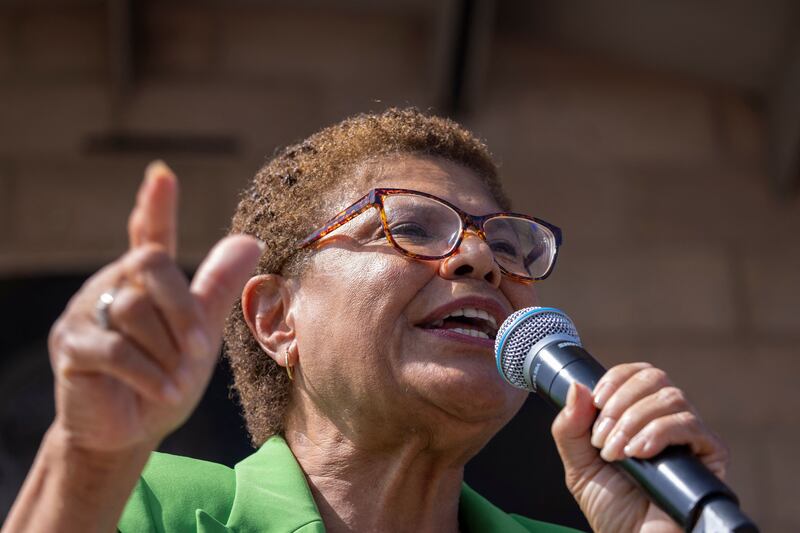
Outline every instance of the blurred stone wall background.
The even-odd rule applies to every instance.
[[[665,368],[733,449],[730,482],[765,532],[800,529],[794,506],[800,436],[796,378],[800,367],[800,202],[793,188],[800,175],[800,5],[790,0],[650,3],[500,0],[292,2],[228,1],[7,0],[0,5],[0,319],[0,517],[5,512],[53,410],[43,335],[81,279],[125,250],[125,222],[145,163],[164,157],[182,179],[181,260],[190,271],[227,226],[238,192],[272,151],[352,113],[408,104],[457,117],[484,138],[497,156],[516,210],[533,213],[563,227],[566,241],[555,273],[541,288],[544,303],[564,308],[574,319],[588,348],[608,364],[643,359]],[[231,434],[213,434],[201,419],[166,449],[226,456],[218,448],[228,440],[235,456],[248,452],[239,421],[229,422]],[[505,478],[479,459],[475,484],[503,490]],[[224,402],[226,374],[222,366],[211,395]],[[518,422],[515,433],[536,440],[535,432]],[[506,505],[523,512],[528,494]],[[547,417],[539,416],[542,434],[547,434]]]

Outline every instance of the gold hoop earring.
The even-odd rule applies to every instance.
[[[293,376],[292,365],[289,364],[289,349],[287,348],[284,353],[285,366],[287,374],[291,382],[294,380]]]

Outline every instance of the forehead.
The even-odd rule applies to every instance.
[[[367,162],[361,165],[355,173],[355,181],[356,195],[350,201],[374,188],[402,188],[416,190],[437,196],[472,214],[481,215],[501,210],[483,180],[472,170],[442,158],[405,155],[401,155]]]

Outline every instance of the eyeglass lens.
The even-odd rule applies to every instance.
[[[389,231],[396,244],[405,251],[418,255],[440,257],[452,251],[458,239],[461,229],[461,218],[458,213],[443,203],[427,197],[409,194],[392,194],[383,197],[383,205]],[[549,268],[555,252],[555,238],[548,228],[527,219],[509,216],[497,216],[486,221],[483,227],[487,242],[492,250],[497,263],[510,273],[525,277],[534,278],[543,276]]]

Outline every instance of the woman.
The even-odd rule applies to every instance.
[[[3,531],[111,531],[117,523],[122,531],[559,531],[565,529],[501,512],[462,483],[464,465],[518,411],[527,394],[504,383],[494,368],[491,336],[513,310],[537,304],[534,280],[546,277],[553,265],[557,228],[542,221],[519,223],[507,217],[469,218],[509,210],[486,147],[455,123],[411,110],[390,110],[380,115],[362,115],[328,128],[287,149],[261,169],[240,202],[230,235],[213,249],[189,284],[174,263],[176,180],[160,162],[149,167],[129,223],[131,251],[90,278],[53,328],[49,345],[56,379],[57,414]],[[577,386],[551,428],[565,467],[567,484],[595,531],[680,531],[609,462],[628,456],[649,458],[670,444],[687,444],[719,477],[724,475],[727,453],[661,371],[641,362],[613,367],[593,391]],[[224,330],[236,386],[257,452],[231,470],[223,466],[160,454],[151,454],[161,440],[187,418],[203,393],[216,359],[226,316],[241,293]]]

